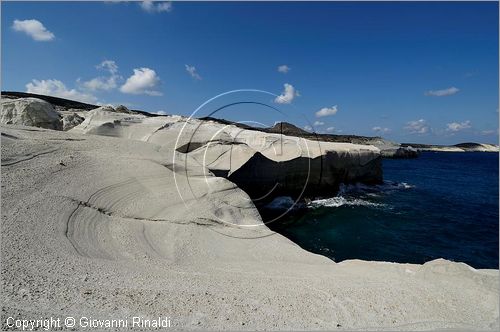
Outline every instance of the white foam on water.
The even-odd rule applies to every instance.
[[[342,184],[339,189],[337,196],[329,198],[314,200],[307,205],[310,207],[330,207],[353,206],[360,206],[380,208],[381,207],[387,207],[387,204],[373,202],[364,198],[377,198],[385,194],[399,190],[407,190],[416,187],[405,182],[400,183],[391,181],[386,181],[382,184],[378,185],[352,184],[346,185]]]
[[[378,185],[352,184],[347,185],[341,184],[337,196],[329,198],[319,199],[314,200],[308,203],[307,207],[315,208],[320,207],[362,206],[378,208],[387,206],[386,204],[373,202],[363,198],[377,198],[386,193],[392,192],[396,190],[406,190],[416,187],[405,182],[397,183],[399,182],[386,181],[382,184]],[[266,205],[266,208],[277,210],[286,210],[294,206],[294,200],[288,196],[281,196],[275,198],[272,202]]]
[[[413,185],[407,184],[406,182],[402,182],[400,185],[405,189],[410,189],[416,187]]]
[[[358,198],[346,198],[342,196],[337,196],[335,197],[315,200],[310,202],[307,206],[314,207],[330,207],[353,206],[359,206],[378,207],[382,207],[386,205],[384,204],[372,202]]]

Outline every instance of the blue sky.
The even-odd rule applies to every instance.
[[[411,3],[282,3],[220,3],[176,2],[172,3],[28,2],[24,3],[2,2],[2,90],[31,91],[97,103],[125,104],[129,107],[154,112],[189,115],[206,100],[227,91],[237,89],[258,89],[281,95],[278,99],[268,94],[244,92],[225,96],[201,109],[198,116],[205,116],[217,106],[229,102],[252,100],[270,104],[282,113],[257,105],[237,105],[216,115],[234,120],[249,120],[271,125],[278,120],[290,121],[302,127],[311,126],[319,132],[380,136],[402,142],[453,144],[466,141],[498,143],[498,2],[466,3],[437,2]]]

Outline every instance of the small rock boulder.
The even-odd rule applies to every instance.
[[[133,112],[129,110],[126,106],[122,105],[120,105],[115,108],[115,110],[116,112],[121,113],[125,113],[129,114],[133,113]]]
[[[410,146],[406,146],[408,147],[400,147],[400,148],[396,150],[395,157],[396,158],[409,159],[416,158],[420,155],[419,154],[418,150]]]
[[[64,115],[62,120],[63,122],[63,128],[61,128],[65,131],[69,130],[78,125],[84,121],[84,118],[80,116],[77,113],[74,113],[70,114]]]
[[[384,150],[381,151],[382,156],[386,158],[403,159],[410,159],[417,158],[419,155],[419,151],[411,146],[406,146],[408,147],[400,147],[396,149],[392,149]]]
[[[116,111],[112,105],[104,105],[102,106],[101,106],[92,110],[93,111],[101,111],[112,112],[116,112]]]
[[[44,100],[33,98],[3,99],[0,100],[1,112],[0,124],[10,124],[30,126],[38,127],[56,130],[62,130],[63,127],[61,118],[52,105]]]

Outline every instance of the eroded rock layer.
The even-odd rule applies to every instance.
[[[257,135],[252,131],[173,116],[151,118],[101,108],[84,114],[86,120],[67,132],[3,123],[1,130],[2,231],[1,235],[2,329],[7,329],[5,317],[24,319],[80,317],[84,315],[96,319],[117,319],[134,316],[152,319],[168,316],[174,329],[238,330],[242,329],[263,330],[358,329],[362,330],[499,329],[498,270],[477,270],[461,263],[439,260],[420,265],[350,260],[338,264],[322,256],[309,253],[265,226],[250,196],[228,179],[215,175],[220,171],[230,178],[258,167],[253,162],[278,164],[272,173],[293,189],[303,180],[304,161],[324,160],[332,169],[313,163],[316,180],[333,186],[337,179],[371,181],[378,178],[379,149],[349,144],[331,145],[278,135]],[[292,179],[294,172],[278,172],[283,164],[302,175]]]
[[[164,149],[171,149],[178,159],[194,165],[187,165],[183,168],[201,167],[218,176],[227,177],[255,198],[264,196],[271,197],[285,194],[295,196],[312,194],[334,194],[341,183],[363,182],[368,183],[381,183],[382,177],[380,150],[372,146],[318,141],[284,135],[243,129],[232,125],[226,125],[211,121],[205,121],[174,116],[148,118],[142,115],[136,115],[117,113],[108,108],[102,107],[89,112],[83,123],[71,130],[75,132],[128,138],[160,144]]]

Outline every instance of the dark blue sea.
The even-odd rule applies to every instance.
[[[423,152],[418,159],[383,159],[384,184],[377,186],[352,185],[342,187],[338,196],[316,200],[310,203],[304,214],[296,215],[271,226],[275,230],[289,238],[306,250],[327,256],[337,262],[348,259],[355,259],[409,263],[422,263],[438,258],[443,258],[459,262],[464,262],[476,268],[499,268],[499,262],[499,162],[497,153],[463,153]]]

